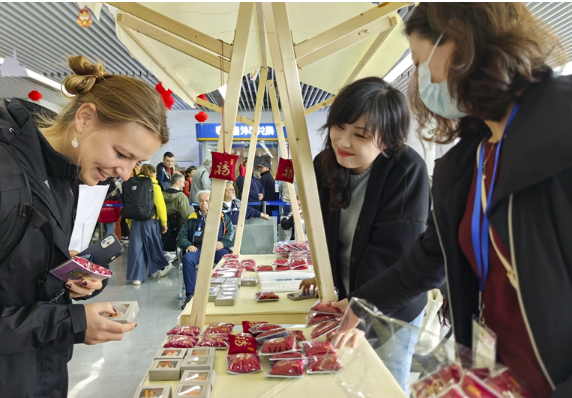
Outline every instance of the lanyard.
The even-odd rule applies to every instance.
[[[488,233],[489,227],[489,220],[487,215],[493,194],[498,165],[498,160],[503,140],[510,125],[519,108],[517,103],[514,107],[508,120],[502,136],[498,144],[495,157],[494,169],[490,187],[481,225],[480,221],[481,211],[481,202],[484,161],[484,152],[485,146],[481,144],[480,155],[478,161],[477,178],[471,226],[471,233],[474,253],[477,261],[479,278],[479,322],[484,325],[484,315],[483,317],[484,305],[483,294],[485,282],[487,278],[489,269],[489,237]]]
[[[199,220],[199,224],[197,230],[199,233],[201,230],[202,225],[205,218],[206,217],[201,217],[200,222]]]

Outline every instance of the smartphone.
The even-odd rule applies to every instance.
[[[298,293],[289,293],[287,296],[287,298],[295,301],[309,299],[314,299],[316,296],[314,292],[312,291],[310,291],[310,292],[306,294]]]
[[[106,266],[111,262],[123,254],[123,247],[120,241],[115,234],[110,234],[81,252],[78,256],[85,258],[89,261],[101,266]]]

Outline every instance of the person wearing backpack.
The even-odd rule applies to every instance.
[[[163,255],[161,235],[168,232],[166,206],[161,189],[156,179],[156,168],[149,164],[144,164],[139,175],[124,184],[124,199],[123,216],[131,220],[130,241],[128,252],[128,263],[126,279],[132,281],[134,285],[139,285],[146,280],[147,273],[151,277],[156,274],[163,276],[172,270],[172,266]]]
[[[72,357],[73,345],[83,343],[91,345],[120,339],[135,327],[136,323],[120,324],[103,317],[99,313],[115,314],[112,306],[105,302],[86,304],[80,301],[98,295],[104,284],[92,280],[62,281],[48,272],[78,253],[69,250],[78,197],[78,182],[92,186],[116,176],[126,181],[137,160],[147,159],[169,140],[165,107],[154,87],[136,78],[107,73],[101,63],[93,64],[84,56],[71,56],[68,61],[72,72],[63,79],[62,87],[73,96],[59,114],[51,113],[38,105],[18,99],[0,101],[0,260],[0,397],[27,397],[62,398],[68,395],[67,363]]]

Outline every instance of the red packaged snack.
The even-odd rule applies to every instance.
[[[276,267],[276,271],[288,271],[292,269],[287,265],[280,265]]]
[[[227,269],[238,269],[240,266],[238,262],[234,263],[235,262],[231,263],[227,262],[224,265],[224,267]]]
[[[257,292],[255,295],[255,299],[258,301],[276,301],[280,299],[280,298],[276,293],[272,292]]]
[[[229,354],[247,353],[256,354],[257,347],[257,343],[254,337],[250,334],[240,334],[236,335],[229,335]]]
[[[228,373],[240,374],[253,373],[258,372],[262,370],[262,365],[259,357],[255,354],[236,354],[232,355],[227,355],[227,369]]]
[[[325,302],[317,301],[310,309],[311,312],[316,312],[320,313],[331,314],[342,315],[342,313],[339,309],[332,306],[330,302]]]
[[[470,369],[471,372],[480,379],[483,380],[487,379],[490,375],[491,373],[490,369],[485,367],[486,368],[474,368]]]
[[[266,324],[268,323],[263,321],[259,322],[254,322],[246,321],[242,321],[243,331],[245,333],[252,333],[251,330],[254,326],[262,324]]]
[[[253,259],[244,259],[246,260],[242,260],[240,263],[241,266],[244,266],[248,264],[252,264],[252,265],[256,266],[256,261]]]
[[[290,336],[287,337],[271,339],[264,341],[260,353],[263,354],[274,354],[287,352],[295,350],[295,338]]]
[[[215,333],[230,334],[234,328],[234,324],[230,323],[211,323],[205,331],[204,333],[207,334],[217,334]]]
[[[416,398],[427,398],[439,393],[450,387],[451,385],[459,383],[463,375],[463,371],[460,365],[456,363],[442,368],[437,372],[430,375],[419,381],[412,386],[412,389]]]
[[[341,319],[341,315],[332,314],[318,313],[313,313],[307,316],[307,326],[310,326],[319,324],[328,321],[339,320]]]
[[[197,337],[191,336],[169,335],[167,342],[163,346],[163,348],[194,348],[197,343],[198,339]]]
[[[283,327],[279,325],[264,322],[250,327],[250,333],[254,334],[256,335],[260,333],[278,329],[283,329]]]
[[[455,385],[454,385],[449,388],[437,396],[437,398],[466,398],[466,395],[459,386]]]
[[[278,328],[280,329],[275,329],[261,333],[256,336],[257,339],[261,339],[267,337],[272,336],[278,333],[283,333],[285,332],[289,335],[285,328]]]
[[[495,391],[504,397],[519,398],[533,398],[532,394],[518,381],[513,373],[507,367],[501,371],[497,372],[486,379],[485,383]]]
[[[298,270],[309,269],[306,258],[300,258],[293,260],[290,264],[290,268],[294,270]]]
[[[280,329],[276,330],[270,331],[257,335],[256,340],[261,346],[266,340],[281,338],[290,337],[288,331],[285,329]]]
[[[280,376],[299,377],[304,375],[305,361],[298,359],[296,360],[284,360],[276,362],[273,364],[270,370],[269,375],[276,376]]]
[[[246,271],[255,272],[256,270],[256,266],[257,265],[248,263],[248,264],[243,265],[243,267]]]
[[[65,282],[69,280],[79,280],[85,277],[92,277],[101,280],[111,277],[113,273],[111,270],[88,261],[81,257],[74,257],[50,271],[53,275]]]
[[[302,346],[304,349],[304,355],[307,357],[313,356],[317,356],[329,354],[336,354],[333,348],[329,342],[320,342],[312,341],[310,342],[302,342]]]
[[[287,353],[283,353],[270,356],[269,359],[271,361],[285,360],[302,359],[304,358],[302,353],[295,351],[294,351]]]
[[[284,259],[280,258],[273,261],[272,265],[284,265],[288,264],[289,260],[288,259]]]
[[[460,385],[465,394],[469,398],[503,398],[503,395],[498,394],[483,381],[476,376],[470,371],[464,375]]]
[[[340,371],[342,368],[341,362],[338,356],[334,354],[329,355],[309,357],[308,359],[308,373],[330,373]]]
[[[237,269],[235,275],[236,278],[242,278],[244,275],[246,271],[247,270],[243,267],[241,267]]]
[[[289,333],[290,336],[296,337],[296,341],[301,342],[305,341],[307,340],[305,336],[301,330],[290,330]]]
[[[265,272],[274,271],[274,270],[273,266],[269,265],[261,265],[256,268],[256,272]]]
[[[239,257],[239,255],[237,254],[226,254],[221,258],[226,259],[238,259]]]
[[[199,336],[202,330],[198,327],[194,326],[183,325],[179,325],[167,332],[167,335],[176,335],[195,336]]]
[[[197,346],[200,347],[212,347],[218,349],[224,349],[228,348],[228,344],[229,336],[228,334],[214,333],[205,333]]]
[[[330,332],[339,327],[340,323],[340,321],[328,321],[322,323],[315,328],[312,332],[311,337],[312,339],[316,339],[325,334]]]

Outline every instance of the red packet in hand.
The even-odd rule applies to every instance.
[[[340,315],[332,314],[317,313],[313,313],[307,316],[307,326],[310,326],[319,324],[328,321],[334,321],[342,319]]]
[[[113,275],[112,271],[106,268],[90,262],[81,257],[74,257],[53,269],[49,272],[66,283],[69,280],[79,280],[85,277],[90,277],[102,280],[109,278]]]
[[[339,327],[340,323],[340,321],[329,321],[319,324],[312,332],[311,337],[312,339],[316,339],[325,334],[330,332]]]

